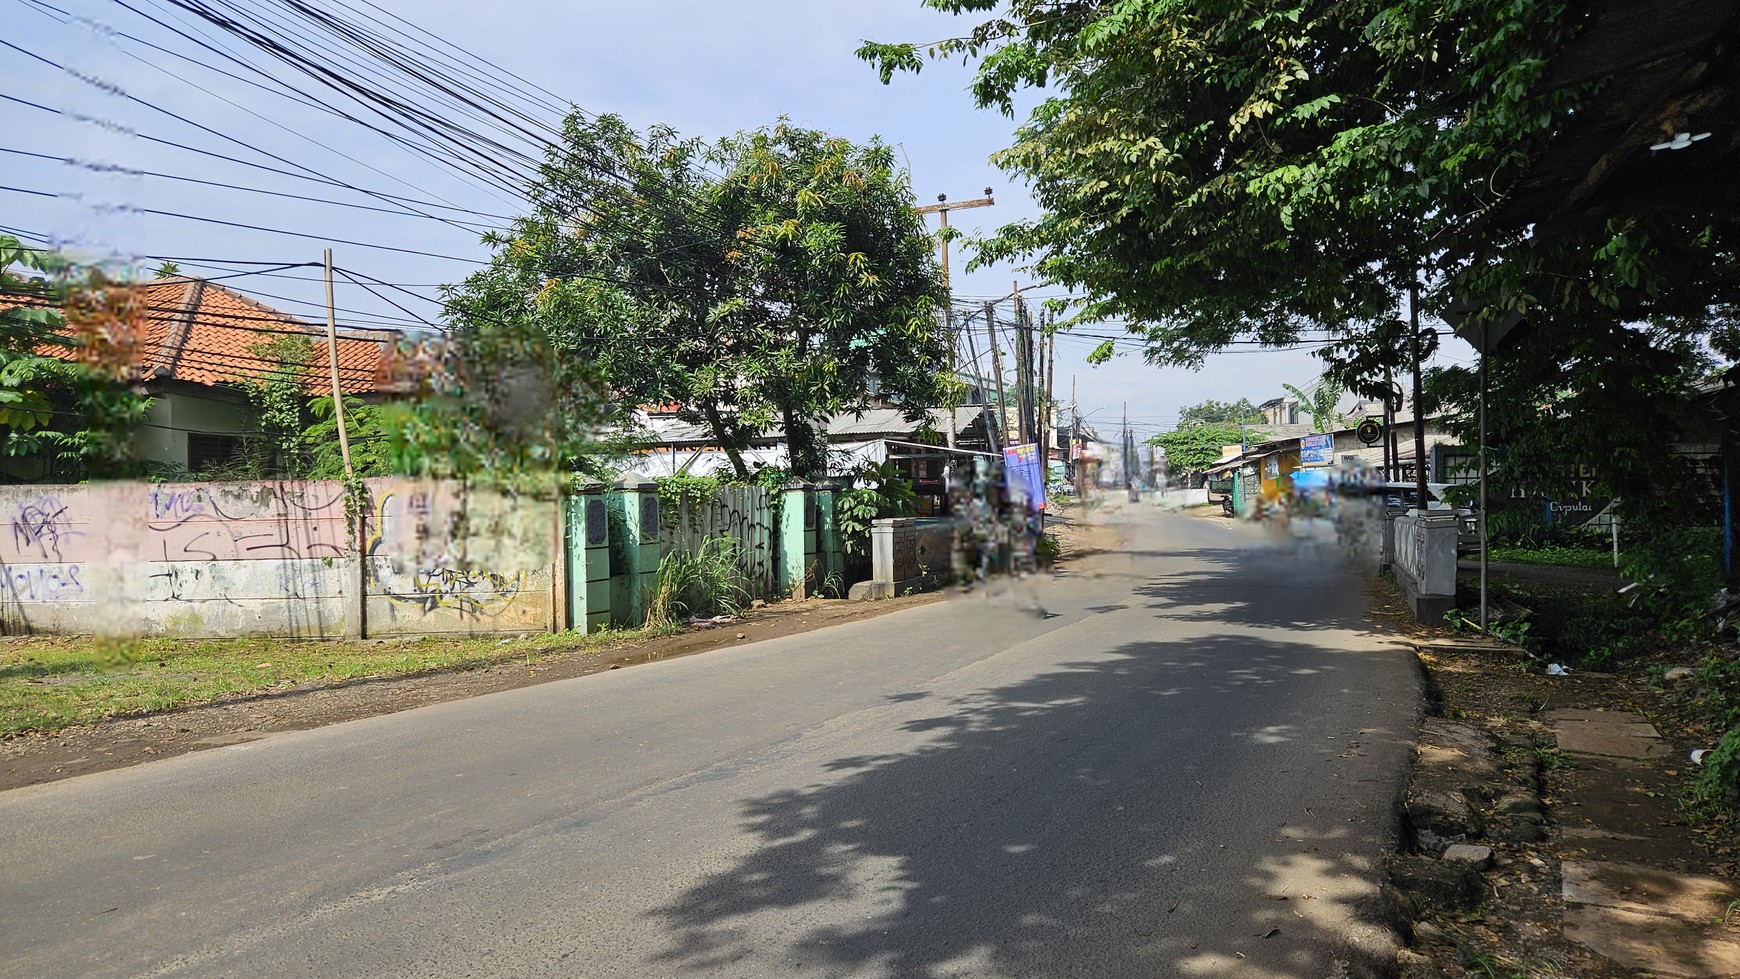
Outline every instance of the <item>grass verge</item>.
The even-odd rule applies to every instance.
[[[1492,561],[1530,564],[1600,568],[1613,568],[1613,556],[1610,550],[1577,547],[1551,546],[1533,548],[1493,546],[1489,550],[1489,556]]]
[[[580,635],[568,633],[512,638],[428,638],[386,642],[301,641],[272,639],[111,641],[62,637],[18,640],[0,644],[0,737],[30,731],[47,732],[121,716],[160,712],[228,697],[267,693],[305,683],[338,683],[354,680],[484,668],[507,662],[533,662],[578,650],[602,650],[667,634],[669,629],[646,628]]]

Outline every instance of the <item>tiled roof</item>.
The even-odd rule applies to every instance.
[[[248,381],[281,364],[259,351],[260,346],[285,336],[304,336],[314,342],[311,360],[300,371],[311,393],[330,389],[330,379],[324,327],[307,323],[211,281],[180,277],[133,284],[128,300],[141,310],[130,350],[131,365],[140,381],[173,380],[211,386]],[[398,335],[386,332],[340,329],[337,340],[340,386],[348,394],[375,392],[388,386],[389,352]],[[43,353],[70,358],[73,352],[53,347]],[[25,304],[14,299],[0,301],[0,306]]]

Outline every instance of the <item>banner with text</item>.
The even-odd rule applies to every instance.
[[[1026,503],[1031,508],[1041,510],[1046,507],[1045,480],[1037,442],[1010,446],[1004,449],[1006,485],[1011,501]]]

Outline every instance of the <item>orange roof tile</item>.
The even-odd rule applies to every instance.
[[[219,284],[196,278],[172,278],[128,285],[126,299],[140,311],[136,337],[131,337],[129,359],[138,379],[148,381],[170,379],[213,386],[246,382],[282,365],[258,348],[284,336],[303,336],[314,342],[310,361],[299,371],[311,393],[329,389],[331,382],[324,327],[306,323]],[[388,332],[340,329],[337,340],[340,386],[348,394],[375,392],[388,387],[389,352],[400,335]],[[75,353],[64,348],[44,349],[45,354],[71,359]],[[28,299],[0,299],[0,308],[33,304]]]

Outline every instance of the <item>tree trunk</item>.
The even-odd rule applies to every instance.
[[[749,479],[750,473],[742,458],[740,448],[736,443],[735,434],[729,431],[719,411],[717,402],[710,399],[703,402],[702,407],[715,439],[727,455],[738,478],[745,481]]]
[[[797,402],[803,386],[802,378],[787,378],[782,390],[776,390],[776,397],[780,404],[788,452],[788,465],[794,478],[812,480],[825,475],[826,455],[818,451],[816,433],[805,417],[801,417]],[[811,331],[808,325],[800,322],[796,336],[797,363],[802,364],[807,362]]]
[[[804,418],[800,418],[795,408],[788,404],[782,406],[782,418],[788,450],[788,464],[794,478],[812,480],[824,475],[825,459],[818,456],[816,433]]]

